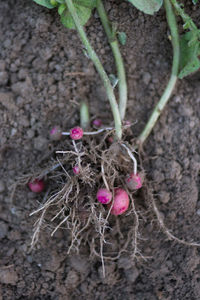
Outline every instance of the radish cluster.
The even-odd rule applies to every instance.
[[[129,205],[129,198],[127,193],[124,189],[120,188],[116,188],[114,191],[114,197],[112,202],[111,203],[112,197],[112,193],[106,189],[102,188],[103,189],[99,189],[97,193],[97,200],[103,204],[110,204],[108,205],[113,207],[111,209],[111,214],[116,215],[120,215],[124,213],[128,209]]]
[[[99,202],[110,207],[111,207],[111,214],[116,215],[120,215],[127,211],[130,202],[128,194],[124,189],[120,188],[115,188],[113,193],[106,188],[100,188],[97,193],[96,197]],[[141,188],[143,183],[142,174],[136,172],[137,168],[137,164],[135,163],[136,167],[133,172],[126,176],[125,181],[127,188],[131,191],[137,190]],[[72,128],[68,134],[73,141],[79,140],[83,137],[84,133],[83,129],[77,125],[76,127]],[[35,180],[35,182],[29,182],[29,188],[34,192],[40,192],[44,189],[44,185],[42,181]],[[60,127],[56,126],[50,131],[50,136],[52,140],[59,140],[63,134]],[[94,119],[93,122],[93,126],[97,128],[102,126],[102,122],[100,119]],[[72,169],[74,175],[79,175],[81,171],[79,166],[75,165]],[[113,138],[109,136],[109,142],[113,143]],[[128,120],[125,124],[128,126],[132,125]]]
[[[111,214],[114,215],[120,215],[124,213],[128,210],[130,199],[129,201],[129,197],[127,193],[124,189],[120,188],[116,188],[114,191],[114,196],[112,201],[112,194],[108,189],[102,188],[100,189],[99,189],[96,196],[98,201],[103,204],[107,204],[110,206],[112,206],[111,210]],[[125,181],[127,186],[131,191],[136,190],[142,187],[142,175],[138,174],[131,173],[131,174],[127,176]]]

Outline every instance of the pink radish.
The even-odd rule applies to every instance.
[[[111,136],[109,137],[107,138],[109,139],[107,139],[110,144],[112,144],[114,142],[114,138]]]
[[[103,204],[106,204],[110,203],[110,202],[112,198],[112,193],[108,190],[104,188],[102,188],[98,190],[97,195],[97,200]]]
[[[77,165],[73,167],[73,171],[75,175],[78,175],[80,173],[80,169],[78,165]]]
[[[96,127],[101,127],[102,123],[102,120],[100,119],[97,119],[93,120],[93,125]]]
[[[116,215],[120,215],[124,213],[128,209],[129,205],[129,198],[127,193],[124,189],[120,188],[116,188],[115,191],[114,199],[113,201],[113,205],[111,210],[111,214]]]
[[[60,127],[58,126],[56,126],[52,128],[50,132],[50,136],[51,140],[60,140],[62,136],[62,132]]]
[[[35,180],[28,183],[28,186],[31,191],[35,193],[39,193],[43,191],[45,187],[44,181],[42,180],[35,179]]]
[[[83,134],[83,130],[82,128],[77,126],[77,127],[72,128],[70,131],[70,137],[74,140],[78,140],[82,138]]]
[[[132,173],[128,175],[125,180],[126,182],[126,184],[130,190],[136,190],[141,188],[142,186],[142,181],[143,181],[142,177],[140,173],[138,174],[136,174]]]
[[[125,126],[131,126],[131,122],[129,120],[125,120],[124,122]]]

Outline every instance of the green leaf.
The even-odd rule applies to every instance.
[[[74,0],[74,3],[78,5],[92,9],[96,7],[96,0]]]
[[[50,4],[55,7],[58,5],[57,1],[55,0],[50,0]]]
[[[163,0],[127,0],[131,3],[138,9],[147,14],[148,14],[152,15],[160,9],[163,3]]]
[[[109,76],[108,76],[110,80],[111,86],[112,84],[113,90],[115,88],[119,81],[119,79],[113,74],[109,74]]]
[[[183,35],[182,36],[180,40],[180,48],[181,52],[180,61],[180,72],[178,77],[181,79],[196,71],[200,68],[200,60],[198,57],[200,53],[200,41],[194,37],[194,33],[191,31],[189,32],[188,32]]]
[[[81,25],[85,25],[89,19],[91,15],[91,11],[92,11],[90,8],[84,7],[74,3],[74,5],[76,9],[76,11],[80,20]],[[67,9],[62,13],[61,17],[61,21],[64,26],[70,29],[75,29],[76,27],[72,18],[68,10]]]
[[[66,4],[64,3],[62,4],[60,4],[58,8],[58,14],[61,15],[63,15],[61,14],[65,11],[66,7]]]
[[[196,5],[198,1],[199,0],[192,0],[193,4]]]
[[[54,8],[55,6],[50,3],[50,0],[32,0],[35,2],[40,5],[50,9]]]
[[[65,0],[56,0],[57,2],[61,4],[65,3]]]
[[[127,37],[125,32],[119,32],[117,33],[118,35],[119,42],[122,43],[120,44],[124,46],[126,43]]]

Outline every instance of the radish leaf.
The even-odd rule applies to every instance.
[[[50,3],[50,0],[32,0],[35,2],[40,5],[50,9],[54,8],[55,6]]]
[[[148,14],[152,15],[160,9],[163,3],[163,0],[127,0],[130,2],[138,9],[147,14]]]

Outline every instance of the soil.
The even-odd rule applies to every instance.
[[[0,299],[47,299],[59,300],[76,299],[122,299],[141,300],[200,299],[200,248],[186,246],[168,238],[159,225],[152,207],[152,195],[161,214],[162,219],[170,232],[179,238],[189,242],[200,242],[199,232],[200,220],[199,177],[200,163],[199,132],[200,104],[200,73],[198,72],[179,82],[172,98],[144,147],[142,158],[146,176],[146,187],[137,193],[135,200],[136,209],[139,214],[139,242],[137,259],[132,262],[130,253],[123,253],[120,258],[112,261],[105,260],[106,280],[102,275],[101,260],[97,257],[89,255],[89,245],[83,245],[78,253],[67,255],[69,232],[63,229],[58,230],[54,237],[50,238],[50,228],[43,232],[35,249],[29,251],[35,218],[28,215],[37,208],[44,195],[39,196],[30,192],[26,186],[18,187],[14,197],[11,197],[13,185],[22,174],[30,173],[46,157],[51,157],[59,143],[50,141],[48,131],[56,124],[67,130],[73,126],[79,124],[79,104],[82,99],[87,99],[90,104],[91,117],[100,117],[106,125],[110,125],[108,121],[112,119],[105,93],[98,75],[92,64],[85,55],[76,32],[65,29],[60,23],[56,12],[47,10],[30,1],[0,1],[0,23],[1,27],[0,44],[0,118],[1,125],[0,138],[1,155],[0,206],[0,239],[1,243],[0,256]],[[127,119],[134,123],[132,130],[133,137],[137,137],[145,124],[153,106],[158,100],[169,78],[172,56],[171,45],[167,35],[168,31],[163,8],[153,17],[140,13],[126,1],[107,1],[106,8],[112,21],[117,23],[119,30],[127,33],[127,45],[121,48],[126,65],[129,93]],[[108,73],[114,73],[115,69],[110,49],[96,12],[86,26],[87,33],[99,55]],[[185,8],[200,28],[199,5],[193,6],[191,1],[185,1]],[[133,224],[122,215],[119,219],[123,233]],[[113,253],[118,245],[112,243]],[[125,242],[121,236],[120,246]]]

